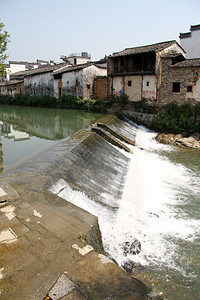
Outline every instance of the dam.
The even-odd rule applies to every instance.
[[[97,120],[88,128],[82,129],[58,142],[11,171],[1,176],[1,188],[8,196],[2,194],[0,245],[2,256],[2,262],[0,266],[0,279],[1,298],[5,300],[12,296],[16,299],[42,299],[46,296],[52,299],[70,299],[70,295],[82,299],[165,299],[197,299],[199,294],[198,240],[199,234],[198,201],[199,197],[200,165],[198,152],[181,149],[159,144],[155,139],[156,133],[123,118],[112,115],[107,115]]]
[[[57,143],[1,177],[1,198],[0,217],[1,221],[0,240],[1,255],[0,290],[2,300],[11,298],[20,299],[61,299],[70,295],[82,299],[146,299],[158,296],[154,291],[141,281],[131,276],[109,257],[103,246],[101,232],[99,228],[98,217],[73,204],[73,193],[80,193],[90,200],[90,205],[101,209],[112,218],[119,207],[128,168],[129,158],[122,153],[130,151],[128,146],[134,144],[135,128],[114,116],[106,116],[92,126],[91,130],[83,129]],[[103,128],[105,138],[94,131],[99,127]],[[65,195],[65,200],[61,198],[63,191]],[[117,132],[114,137],[111,131]],[[121,140],[126,141],[126,146]]]

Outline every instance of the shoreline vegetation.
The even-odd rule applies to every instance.
[[[97,112],[104,113],[109,112],[123,115],[123,114],[135,122],[145,126],[163,134],[159,134],[157,140],[162,143],[183,146],[191,148],[200,149],[200,103],[194,104],[184,103],[180,105],[175,102],[171,102],[161,107],[155,101],[151,103],[149,101],[143,100],[135,102],[128,101],[128,97],[125,93],[115,97],[111,101],[106,101],[90,99],[84,99],[78,98],[72,95],[63,95],[58,99],[54,97],[47,95],[40,96],[36,95],[15,94],[14,96],[6,95],[0,95],[0,105],[15,105],[20,106],[43,107],[65,109],[77,109],[92,112]]]

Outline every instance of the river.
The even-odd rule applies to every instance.
[[[159,144],[155,139],[156,133],[150,131],[145,127],[132,124],[133,131],[136,137],[136,145],[132,147],[132,153],[128,153],[113,146],[112,156],[112,164],[117,168],[121,167],[123,163],[128,161],[128,167],[122,193],[117,201],[111,196],[112,186],[109,192],[102,195],[105,200],[104,205],[88,197],[85,193],[71,189],[69,184],[61,177],[57,184],[64,187],[61,192],[59,187],[59,196],[77,205],[98,216],[104,247],[109,256],[120,265],[124,265],[125,262],[134,263],[133,275],[142,280],[156,290],[161,291],[166,298],[171,300],[176,299],[187,300],[200,298],[200,262],[199,257],[200,235],[200,206],[199,202],[200,196],[200,153],[196,150],[187,150]],[[24,160],[49,147],[58,140],[71,135],[81,128],[86,127],[102,115],[75,111],[26,108],[0,107],[1,140],[3,152],[2,157],[2,175]],[[141,244],[141,252],[135,255],[125,253],[123,245],[135,239],[139,240]],[[94,163],[92,171],[98,175],[100,168],[104,169],[103,158],[101,166]],[[88,187],[94,178],[88,178]],[[109,178],[108,165],[105,172]],[[117,185],[113,180],[113,187]],[[120,178],[116,176],[116,181]],[[106,163],[110,160],[107,158]]]
[[[130,160],[122,197],[120,201],[113,204],[113,198],[105,193],[103,197],[114,206],[113,210],[106,206],[94,201],[81,192],[72,190],[68,184],[61,179],[57,184],[58,191],[62,189],[59,196],[98,216],[105,249],[109,256],[122,266],[126,263],[134,263],[133,275],[140,279],[170,300],[178,299],[183,300],[200,299],[200,263],[199,259],[200,229],[200,222],[199,218],[200,206],[199,202],[200,196],[200,155],[198,151],[182,149],[159,144],[155,139],[156,133],[149,131],[146,127],[134,125],[136,136],[136,146],[132,147],[132,153],[128,153],[122,150],[118,150]],[[124,245],[137,239],[141,244],[141,252],[136,255],[124,253]]]
[[[0,135],[2,146],[0,153],[0,173],[4,174],[9,171],[18,166],[27,160],[45,150],[55,144],[59,140],[63,139],[71,135],[80,129],[86,127],[102,116],[102,114],[75,110],[50,109],[46,108],[25,107],[0,105]]]

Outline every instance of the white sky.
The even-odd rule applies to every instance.
[[[99,1],[91,0],[52,0],[0,0],[0,20],[5,24],[5,28],[10,34],[10,41],[8,48],[9,60],[26,61],[32,62],[38,59],[48,60],[52,59],[58,62],[61,55],[68,55],[69,53],[85,51],[91,54],[93,60],[98,60],[117,51],[123,50],[124,48],[151,44],[153,43],[171,40],[177,40],[179,43],[179,36],[180,32],[189,32],[190,26],[200,24],[200,0],[171,0],[165,1],[151,0],[126,0],[122,1],[116,0],[103,0]]]

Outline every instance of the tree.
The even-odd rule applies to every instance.
[[[6,53],[7,48],[7,44],[9,41],[9,37],[10,37],[8,33],[4,28],[5,25],[1,22],[0,23],[0,78],[2,78],[2,80],[5,76],[5,62],[8,56]]]

